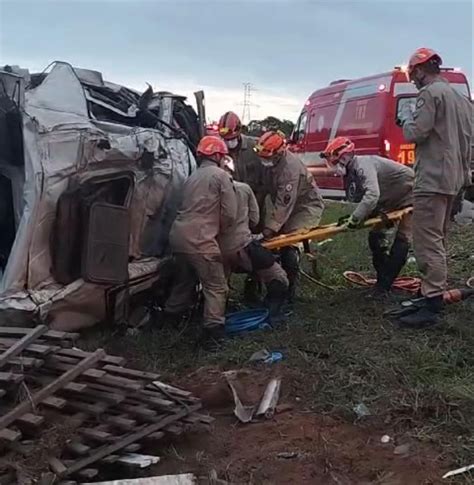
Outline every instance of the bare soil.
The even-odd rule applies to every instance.
[[[419,444],[396,434],[390,427],[384,426],[369,417],[365,422],[356,424],[340,419],[311,412],[292,386],[294,372],[284,367],[260,370],[245,370],[239,373],[239,380],[246,403],[257,402],[268,380],[275,374],[283,378],[283,387],[278,412],[272,420],[242,425],[232,414],[233,404],[232,396],[219,370],[207,366],[182,379],[179,385],[192,391],[201,398],[216,420],[208,433],[197,433],[177,440],[171,452],[157,469],[159,474],[193,472],[202,477],[208,475],[210,470],[215,470],[219,478],[233,484],[272,485],[282,484],[343,485],[355,484],[402,485],[438,484],[445,468],[436,448]],[[409,450],[404,456],[393,453],[399,444],[409,444]],[[382,435],[388,435],[392,438],[386,445],[381,442]]]

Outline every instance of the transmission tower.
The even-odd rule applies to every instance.
[[[243,106],[242,119],[242,123],[244,124],[248,123],[251,119],[251,117],[250,110],[251,106],[256,106],[251,103],[251,96],[254,89],[251,83],[247,82],[245,82],[244,84],[243,82],[244,90]]]

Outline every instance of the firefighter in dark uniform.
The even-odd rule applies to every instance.
[[[265,197],[268,192],[265,186],[264,177],[264,169],[260,162],[260,160],[254,150],[257,140],[256,138],[242,134],[242,125],[238,115],[231,111],[228,111],[221,116],[219,123],[219,134],[226,144],[230,155],[234,162],[234,172],[233,177],[235,181],[241,182],[247,184],[252,190],[256,198],[259,209],[260,219],[256,225],[252,228],[255,233],[261,232],[265,206]],[[253,304],[260,304],[259,295],[262,289],[254,277],[250,275],[245,282],[244,297],[247,302]]]
[[[300,159],[295,155],[287,150],[284,136],[276,132],[270,131],[261,136],[255,148],[255,152],[261,158],[261,163],[265,168],[265,179],[268,185],[269,194],[263,225],[263,235],[265,239],[270,239],[280,234],[285,234],[318,226],[324,209],[324,204],[319,190],[312,175]],[[281,250],[281,263],[287,274],[289,282],[288,300],[291,304],[294,300],[299,271],[300,256],[298,247],[290,246]]]

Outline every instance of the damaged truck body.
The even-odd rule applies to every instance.
[[[196,167],[194,151],[204,127],[203,93],[196,93],[199,117],[183,97],[165,93],[153,93],[151,87],[142,93],[104,81],[100,72],[74,68],[67,63],[55,62],[42,74],[30,74],[27,70],[6,66],[0,73],[0,324],[23,324],[28,321],[40,320],[59,330],[77,330],[107,319],[117,321],[126,318],[133,298],[151,288],[160,278],[160,268],[167,259],[167,236],[178,206],[182,183]]]

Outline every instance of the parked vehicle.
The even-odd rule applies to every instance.
[[[308,99],[303,108],[290,140],[290,149],[299,154],[315,176],[324,196],[353,200],[356,192],[355,180],[344,180],[326,167],[325,162],[319,156],[329,141],[337,136],[346,136],[354,140],[357,154],[376,154],[390,158],[407,165],[412,165],[415,160],[414,145],[405,142],[401,128],[397,124],[397,115],[404,103],[414,103],[417,93],[415,86],[409,82],[405,70],[399,66],[392,71],[355,80],[341,80],[335,81],[325,88],[315,91]],[[442,75],[449,80],[453,87],[464,95],[470,97],[470,90],[466,76],[458,69],[442,69]]]
[[[104,81],[100,72],[74,68],[58,61],[42,74],[30,74],[27,70],[7,66],[0,71],[0,321],[21,323],[35,318],[48,321],[52,328],[72,330],[88,326],[108,318],[116,321],[126,318],[133,298],[151,287],[160,277],[160,270],[166,258],[168,232],[176,212],[183,182],[197,165],[193,154],[204,128],[193,108],[185,103],[185,98],[168,93],[153,93],[151,87],[142,94],[122,86]],[[199,111],[204,114],[202,92],[195,97],[201,102]]]

